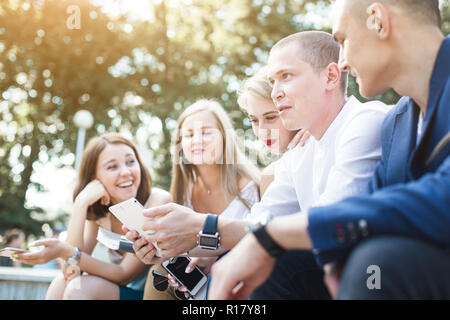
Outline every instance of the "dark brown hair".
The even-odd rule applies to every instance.
[[[4,237],[3,236],[3,241],[6,246],[8,246],[11,242],[20,237],[21,234],[25,235],[23,231],[19,229],[15,228],[6,231]]]
[[[150,173],[142,161],[135,145],[130,141],[117,133],[108,133],[92,138],[88,143],[84,152],[81,163],[76,186],[73,195],[73,200],[75,200],[77,196],[86,186],[89,182],[96,178],[96,173],[97,163],[100,153],[110,144],[123,144],[128,146],[133,150],[140,167],[141,173],[141,181],[137,193],[136,198],[140,203],[145,204],[150,194],[152,183]],[[99,199],[98,201],[89,207],[87,213],[87,220],[97,220],[106,216],[108,212],[108,207],[101,204]]]

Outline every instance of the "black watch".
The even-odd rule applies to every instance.
[[[259,221],[247,224],[247,228],[248,232],[251,232],[255,236],[259,243],[272,257],[276,258],[280,256],[286,252],[286,250],[282,248],[279,244],[275,242],[266,229],[267,224],[270,219],[270,216],[263,218]]]
[[[203,249],[213,250],[217,250],[220,246],[220,236],[217,230],[218,216],[213,214],[208,214],[205,221],[204,225],[203,230],[199,232],[198,237],[198,246]]]

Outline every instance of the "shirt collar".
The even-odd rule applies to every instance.
[[[330,143],[335,139],[336,135],[336,131],[338,131],[340,127],[340,123],[342,122],[345,117],[346,110],[350,109],[349,108],[348,106],[359,102],[354,96],[350,96],[346,101],[344,105],[336,117],[330,125],[322,137],[318,142],[319,147],[324,147]]]

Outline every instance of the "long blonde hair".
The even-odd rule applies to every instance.
[[[217,122],[219,131],[221,132],[223,139],[223,154],[220,164],[220,183],[228,196],[237,197],[243,202],[246,207],[250,208],[250,206],[245,200],[241,198],[238,182],[239,177],[247,177],[253,180],[259,187],[260,175],[259,169],[246,157],[237,144],[236,134],[231,121],[223,108],[217,101],[209,99],[201,99],[196,102],[184,110],[178,119],[178,123],[173,135],[172,144],[172,171],[171,194],[175,202],[184,206],[187,202],[187,195],[189,188],[189,184],[194,182],[198,176],[198,172],[196,166],[187,162],[184,156],[181,144],[182,137],[181,133],[181,129],[186,118],[198,112],[207,111],[213,115]]]

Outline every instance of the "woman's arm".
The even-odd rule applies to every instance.
[[[84,231],[86,222],[87,210],[88,206],[85,204],[79,202],[75,202],[72,214],[70,218],[68,227],[67,231],[67,235],[66,242],[78,248],[82,251],[84,251]]]
[[[274,163],[270,163],[266,168],[264,168],[261,174],[260,191],[260,198],[262,198],[265,192],[269,185],[273,182],[274,178]]]
[[[84,236],[83,242],[84,240],[83,250],[79,249],[82,251],[90,255],[91,255],[94,250],[97,243],[98,225],[95,221],[86,221],[85,224],[84,231],[85,229]]]
[[[90,274],[98,276],[118,284],[124,286],[131,282],[135,279],[147,268],[137,257],[132,254],[125,254],[125,256],[120,264],[116,264],[102,261],[95,258],[85,253],[82,253],[79,265],[80,269]]]
[[[92,236],[95,230],[94,240],[95,238],[97,229],[94,230],[93,225],[89,225],[90,233],[86,238],[84,234],[87,215],[87,211],[90,205],[101,199],[102,203],[109,203],[109,196],[101,182],[97,180],[93,180],[87,184],[85,188],[78,194],[74,202],[74,208],[69,223],[66,241],[73,246],[78,248],[82,251],[88,251],[85,249],[93,250],[92,243]],[[85,248],[85,239],[87,239],[87,243],[89,248]]]
[[[146,267],[138,258],[131,254],[126,254],[124,258],[120,264],[115,264],[99,260],[84,252],[82,252],[79,264],[78,265],[81,271],[104,278],[120,285],[125,285],[132,281],[140,274],[144,271]],[[65,260],[74,255],[75,253],[75,247],[65,242],[55,239],[46,239],[37,241],[32,244],[34,246],[44,246],[45,248],[37,252],[27,253],[21,254],[17,256],[17,259],[27,264],[42,264],[54,259],[59,258]]]
[[[151,190],[151,194],[145,204],[145,208],[149,208],[157,206],[168,203],[173,201],[170,193],[164,190],[159,188],[153,187]]]

